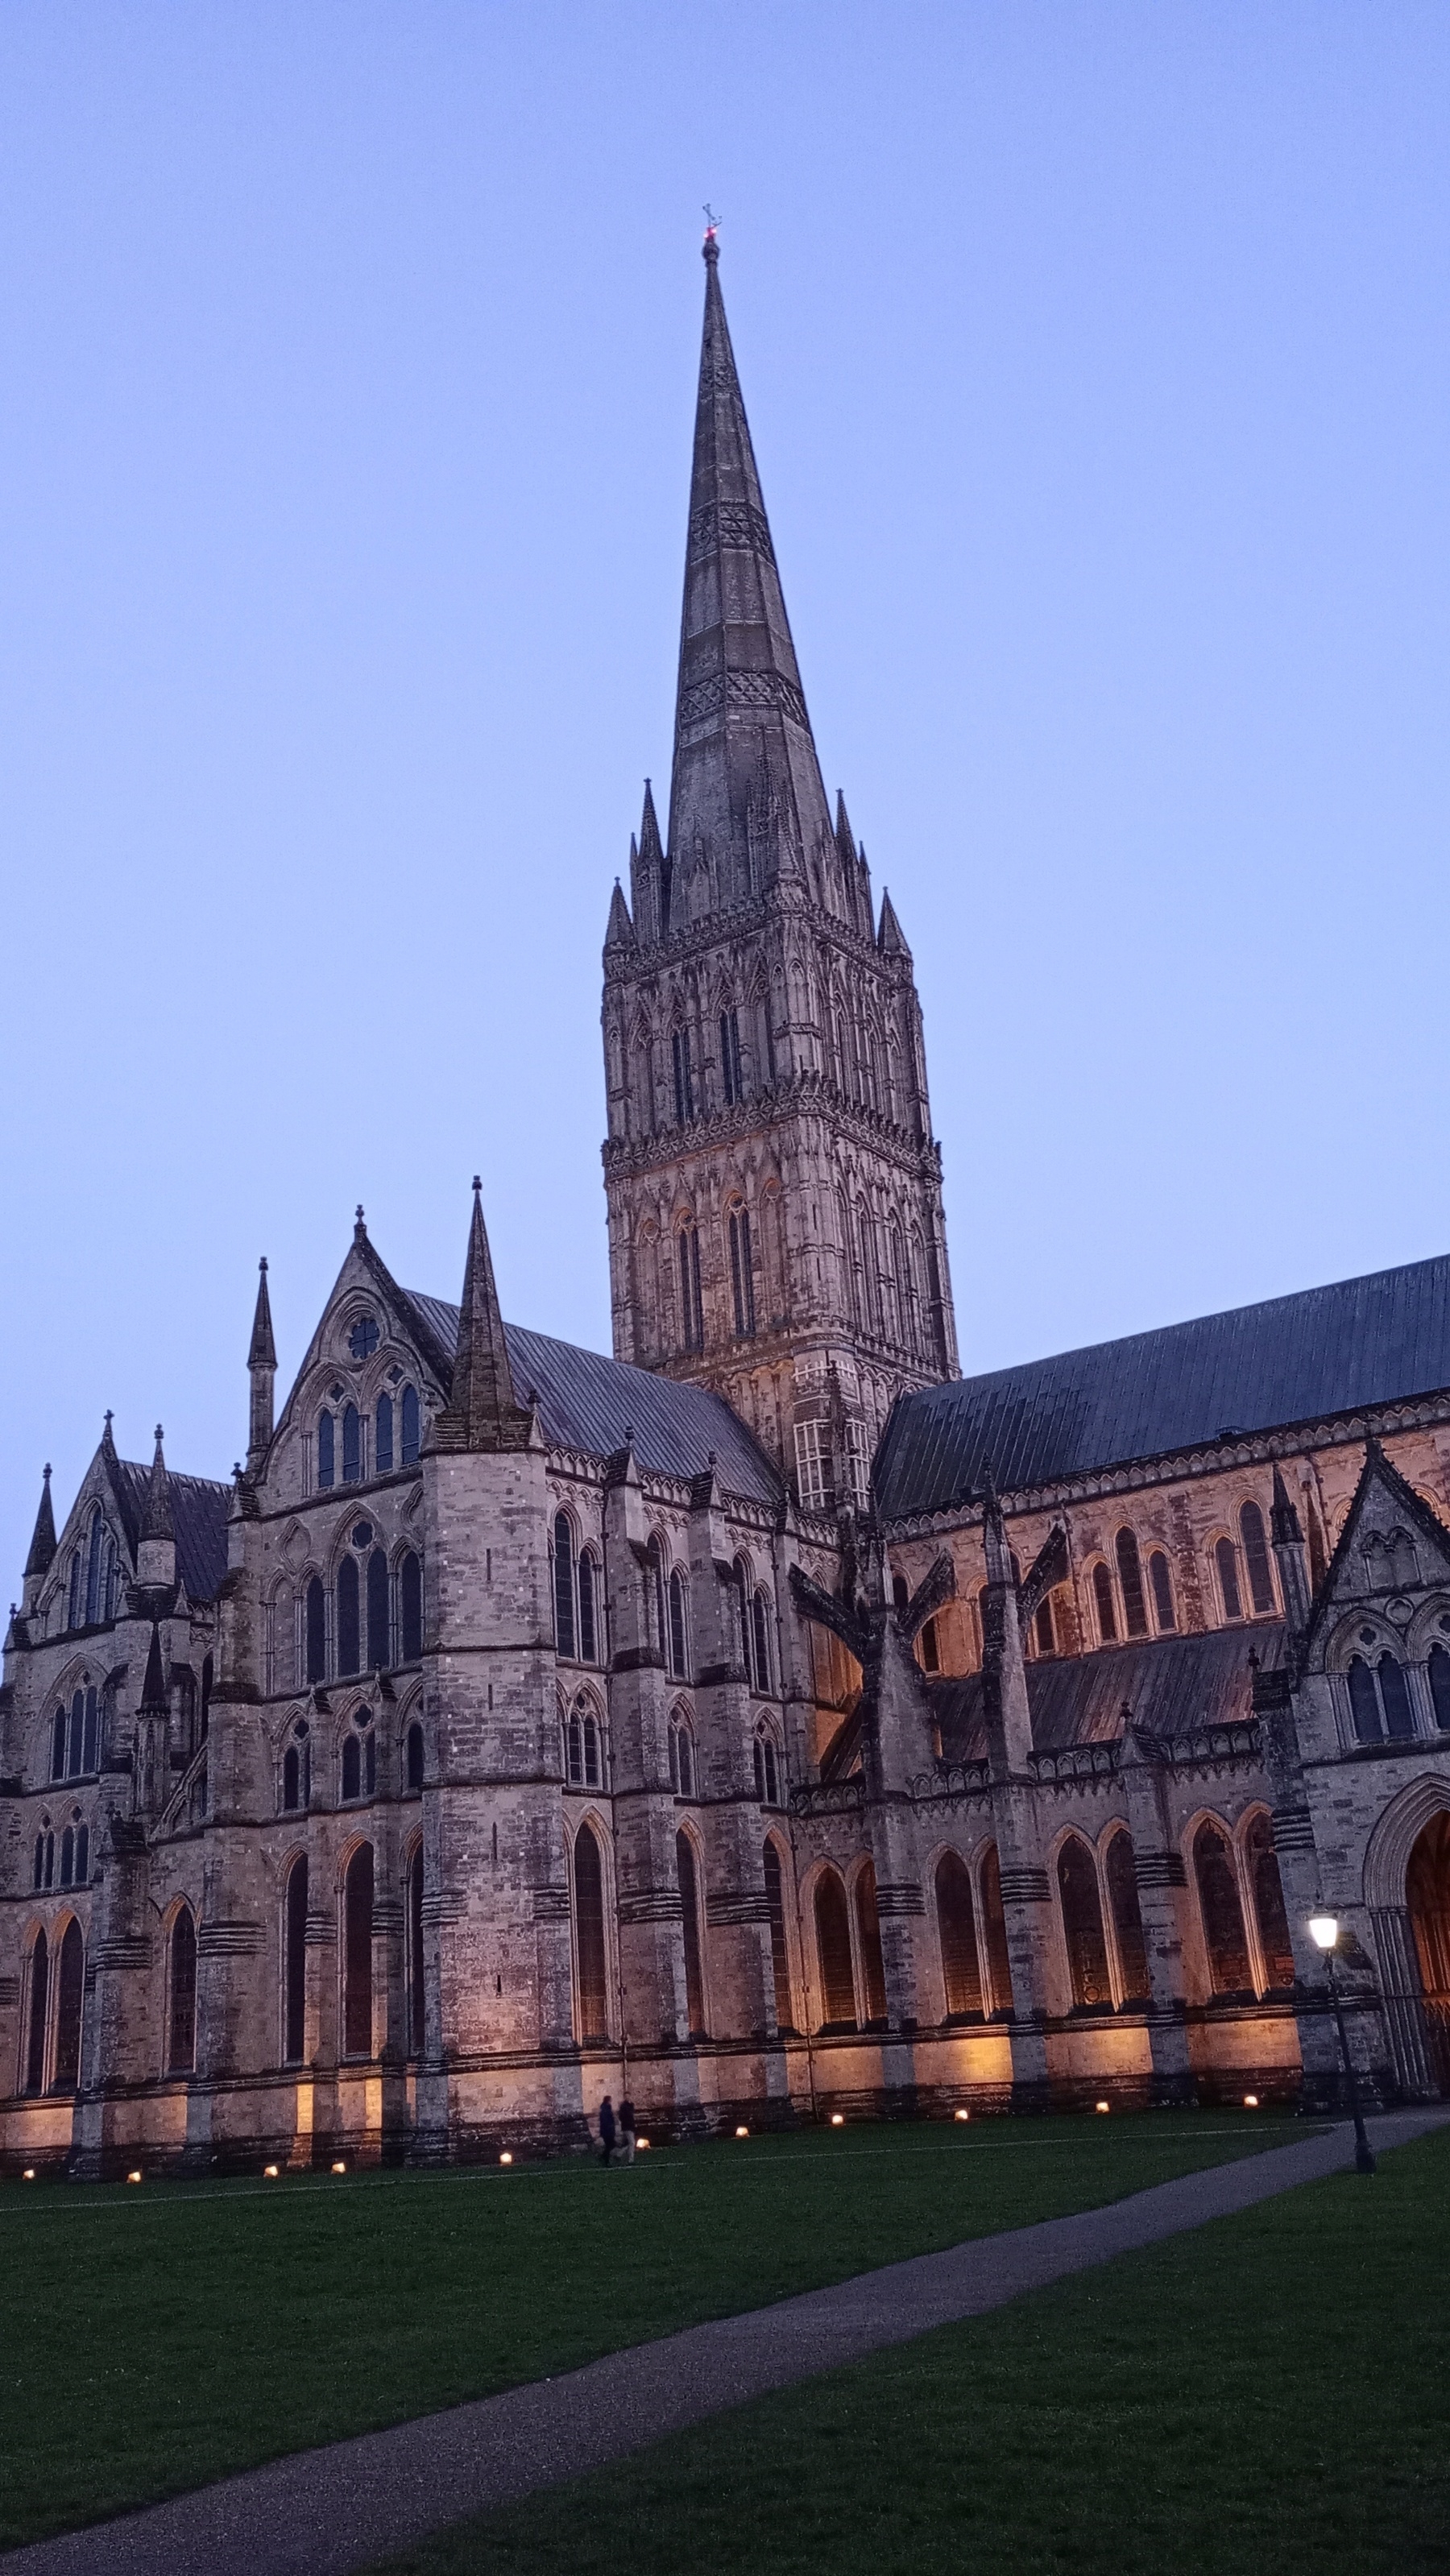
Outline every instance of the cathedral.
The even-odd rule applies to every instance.
[[[400,1283],[359,1217],[330,1297],[279,1411],[265,1261],[250,1346],[247,1454],[228,1482],[120,1456],[110,1426],[59,1523],[46,1474],[0,1689],[0,2165],[82,2176],[513,2156],[581,2145],[603,2093],[629,2094],[654,2138],[833,2118],[1160,2104],[1391,2101],[1450,2094],[1450,1260],[1446,1257],[998,1372],[962,1377],[912,950],[818,764],[709,234],[670,796],[663,826],[650,789],[603,944],[604,1174],[615,1352],[608,1358],[502,1321],[476,1181],[456,1305]]]

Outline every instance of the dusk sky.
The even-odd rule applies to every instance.
[[[0,817],[5,929],[0,1034],[7,1174],[0,1528],[15,1595],[45,1459],[64,1513],[111,1406],[122,1454],[144,1458],[159,1417],[174,1468],[224,1477],[246,1444],[246,1350],[259,1252],[268,1254],[284,1395],[364,1204],[377,1248],[406,1285],[456,1297],[475,1169],[510,1318],[608,1348],[599,946],[648,773],[667,782],[708,199],[721,221],[723,287],[817,743],[917,956],[966,1373],[1446,1250],[1450,290],[1450,15],[1443,6],[1215,5],[537,6],[8,0],[0,15]]]

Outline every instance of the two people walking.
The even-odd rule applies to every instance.
[[[603,2096],[598,2117],[601,2164],[606,2167],[615,2162],[632,2164],[635,2158],[636,2143],[634,2106],[627,2098],[620,2101],[617,2116],[610,2095]]]

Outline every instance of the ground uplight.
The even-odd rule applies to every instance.
[[[264,2166],[264,2179],[277,2179],[279,2175],[279,2168],[277,2164],[271,2163]]]
[[[840,2127],[844,2125],[844,2115],[838,2112],[831,2115],[830,2124],[833,2127]]]
[[[128,2172],[126,2178],[127,2183],[131,2185],[139,2185],[142,2181],[143,2177],[140,2169],[135,2169]]]
[[[651,2142],[647,2136],[639,2136],[636,2141],[637,2151],[645,2151],[650,2148]]]
[[[969,2111],[965,2108],[958,2108],[955,2112],[954,2117],[956,2121],[964,2123],[969,2120]]]
[[[1244,2107],[1257,2109],[1259,2105],[1259,2098],[1257,2093],[1246,2093],[1243,2098],[1244,2102]]]
[[[332,2175],[345,2175],[347,2168],[345,2161],[337,2160],[332,2163],[331,2169]]]
[[[502,2166],[511,2166],[513,2162],[513,2156],[511,2151],[503,2150],[500,2154],[499,2161]]]
[[[734,2135],[738,2139],[747,2139],[750,2133],[747,2126],[741,2125],[736,2127]]]
[[[1106,2114],[1110,2112],[1110,2103],[1105,2099],[1100,2099],[1094,2104],[1095,2111],[1100,2114]]]

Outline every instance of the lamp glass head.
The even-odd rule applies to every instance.
[[[1318,1949],[1325,1952],[1333,1950],[1338,1940],[1339,1926],[1337,1918],[1330,1914],[1318,1914],[1309,1919],[1308,1930]]]

